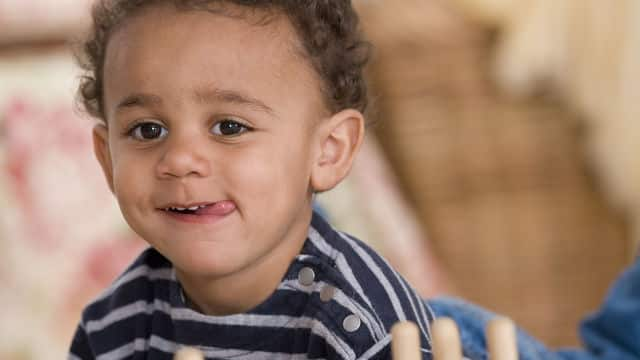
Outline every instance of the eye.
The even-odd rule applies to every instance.
[[[168,132],[166,128],[159,124],[154,122],[143,122],[145,123],[140,123],[135,126],[129,131],[128,135],[132,137],[137,140],[143,141],[147,141],[162,138],[166,136]]]
[[[238,135],[247,131],[251,129],[243,124],[239,122],[232,120],[226,119],[216,123],[211,130],[215,135],[226,136],[231,136]]]

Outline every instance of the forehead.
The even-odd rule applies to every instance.
[[[169,5],[149,8],[126,20],[113,35],[108,43],[104,70],[105,109],[108,117],[110,108],[118,98],[128,92],[148,92],[167,91],[159,97],[174,95],[190,90],[210,87],[241,92],[278,106],[287,106],[287,99],[293,95],[304,95],[317,105],[323,105],[319,78],[306,58],[294,29],[285,15],[269,15],[269,21],[264,21],[266,13],[255,11],[241,13],[234,11],[230,14],[221,14],[200,10],[177,10]]]

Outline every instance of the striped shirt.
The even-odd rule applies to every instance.
[[[69,359],[170,359],[181,346],[199,347],[207,359],[390,359],[390,327],[398,321],[412,320],[420,327],[423,358],[431,359],[430,333],[431,311],[417,293],[383,258],[359,240],[334,230],[319,215],[314,214],[303,249],[290,265],[281,283],[268,299],[249,312],[225,316],[208,316],[195,311],[186,306],[171,263],[152,248],[145,250],[115,283],[85,308],[71,345]]]

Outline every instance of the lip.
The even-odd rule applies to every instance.
[[[182,223],[208,225],[217,223],[236,211],[236,206],[234,202],[227,200],[228,201],[208,202],[204,202],[184,204],[172,203],[157,209],[162,215],[168,218]],[[166,210],[170,208],[182,208],[199,207],[204,206],[206,207],[202,210],[203,214],[196,214],[182,213]]]
[[[169,203],[158,207],[158,210],[162,210],[170,208],[188,208],[204,206],[215,204],[217,202],[198,202],[196,203],[185,203],[187,204],[181,203]]]

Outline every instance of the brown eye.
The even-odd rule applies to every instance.
[[[232,136],[240,134],[250,129],[248,127],[236,121],[230,120],[224,120],[215,124],[211,130],[214,134],[224,136]]]
[[[144,122],[146,123],[141,123],[132,128],[129,135],[138,140],[145,141],[158,139],[166,136],[168,132],[162,125],[152,122]]]

